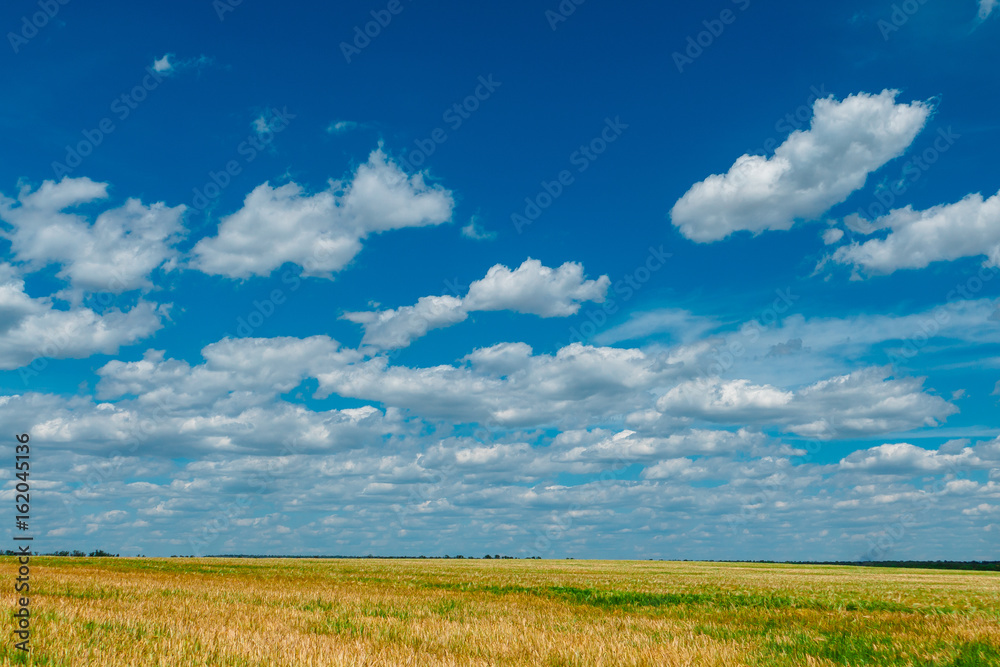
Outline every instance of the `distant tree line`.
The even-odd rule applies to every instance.
[[[1000,561],[851,561],[784,561],[762,560],[725,560],[693,561],[685,559],[679,562],[702,562],[791,565],[828,565],[866,567],[909,568],[972,571],[993,571],[1000,572]],[[473,556],[456,555],[430,556],[380,556],[369,554],[365,556],[325,555],[277,555],[255,554],[219,554],[204,556],[208,558],[275,559],[388,559],[478,559]],[[107,552],[101,549],[96,549],[88,553],[78,550],[64,550],[36,555],[67,557],[120,557],[120,554]],[[519,559],[530,559],[541,560],[540,556],[521,557],[496,554],[487,554],[480,558],[484,560]],[[7,556],[17,556],[20,552],[8,549],[1,552]],[[172,554],[171,558],[186,557]],[[665,559],[647,559],[661,561]]]
[[[822,564],[856,566],[900,568],[911,568],[934,569],[980,571],[1000,571],[1000,561],[942,561],[869,561],[847,562],[831,562]],[[802,563],[806,565],[815,563]]]
[[[282,559],[385,559],[390,560],[399,559],[477,559],[476,557],[459,555],[452,556],[448,555],[438,556],[383,556],[369,554],[365,556],[325,555],[285,555],[239,554],[215,554],[206,556],[206,558]],[[522,559],[520,557],[504,555],[491,555],[487,554],[481,559]],[[541,559],[540,556],[523,557],[523,559]]]
[[[1000,571],[1000,561],[914,561],[910,560],[904,561],[808,561],[736,560],[723,560],[719,561],[702,561],[705,562],[767,564],[803,565],[830,565],[864,567],[909,568],[978,571]]]
[[[57,551],[35,555],[48,556],[73,557],[119,557],[119,554],[112,553],[97,549],[88,553],[79,550],[67,551]],[[11,550],[5,550],[3,555],[18,555],[18,552]]]

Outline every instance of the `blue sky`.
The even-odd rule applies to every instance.
[[[820,5],[742,0],[695,4],[559,2],[478,6],[455,2],[303,3],[288,7],[222,0],[156,5],[11,2],[0,13],[5,39],[0,120],[0,423],[8,433],[31,433],[34,524],[38,549],[102,548],[124,554],[504,554],[549,557],[808,559],[993,559],[1000,530],[1000,278],[1000,200],[994,164],[1000,142],[995,93],[999,22],[992,0],[934,3],[851,2]]]

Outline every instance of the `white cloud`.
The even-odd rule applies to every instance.
[[[911,476],[929,473],[955,471],[967,469],[981,465],[981,461],[972,448],[965,448],[956,454],[946,454],[933,450],[928,450],[905,443],[885,444],[872,448],[853,452],[839,462],[838,466],[840,470],[851,471],[859,471],[874,474],[889,474]]]
[[[496,439],[445,435],[420,418],[402,419],[393,408],[314,411],[287,403],[268,388],[274,382],[282,392],[305,367],[344,353],[334,364],[343,366],[354,353],[321,336],[307,339],[224,340],[204,350],[205,362],[194,367],[153,354],[135,365],[108,366],[104,378],[123,383],[98,404],[88,398],[34,394],[0,397],[0,429],[28,431],[48,443],[53,455],[43,487],[51,501],[68,508],[48,528],[54,548],[75,548],[97,524],[108,549],[124,553],[188,553],[210,525],[209,538],[198,553],[290,551],[300,553],[502,554],[618,558],[624,552],[655,558],[857,559],[877,544],[883,557],[986,559],[996,544],[984,530],[996,516],[1000,484],[955,478],[965,471],[994,469],[1000,461],[1000,440],[976,445],[956,441],[935,451],[904,444],[876,447],[848,455],[833,464],[820,464],[754,430],[724,431],[691,430],[651,435],[613,427],[566,430],[540,444],[543,431],[497,433]],[[545,359],[519,343],[479,354],[475,363],[513,372]],[[889,543],[879,540],[905,510],[906,526]],[[545,384],[545,376],[517,378]],[[201,388],[205,401],[188,399]],[[281,444],[294,439],[296,449],[288,451]],[[588,475],[581,481],[566,481],[569,475]],[[268,394],[260,403],[257,387]]]
[[[345,313],[344,319],[364,325],[363,344],[375,346],[382,349],[396,349],[408,346],[412,341],[425,335],[429,330],[451,326],[467,319],[468,315],[460,299],[449,296],[427,296],[419,299],[416,305],[381,311]]]
[[[329,124],[326,130],[328,134],[340,134],[348,132],[359,127],[359,123],[352,121],[342,120],[332,122]]]
[[[543,266],[540,261],[528,258],[514,272],[502,264],[491,267],[484,278],[471,284],[464,302],[466,309],[488,311],[507,310],[544,317],[564,317],[578,313],[581,302],[590,301],[603,304],[611,280],[604,275],[595,280],[584,280],[583,264],[568,261],[556,269]]]
[[[979,18],[984,20],[989,17],[1000,2],[997,0],[979,0]]]
[[[461,423],[535,424],[562,421],[584,425],[652,403],[651,388],[671,381],[678,369],[665,359],[639,351],[571,345],[554,355],[535,355],[525,343],[503,344],[474,351],[458,364],[419,368],[389,365],[385,357],[368,358],[361,352],[343,347],[325,335],[307,338],[224,339],[203,348],[204,363],[196,365],[164,357],[163,352],[150,351],[139,361],[111,361],[98,371],[97,397],[102,401],[124,400],[144,409],[167,409],[197,420],[212,412],[234,415],[273,404],[282,394],[294,391],[308,378],[319,379],[318,399],[334,393],[344,397],[382,403],[388,415],[408,411],[418,418],[454,420]],[[236,430],[228,435],[235,439],[243,436]]]
[[[227,338],[207,346],[201,351],[206,363],[192,367],[185,361],[165,359],[162,352],[149,351],[142,360],[134,362],[111,361],[97,372],[101,379],[97,387],[97,395],[104,400],[128,394],[139,396],[141,400],[187,407],[205,407],[231,392],[246,392],[245,400],[257,403],[271,399],[279,393],[291,391],[318,366],[349,363],[363,358],[359,353],[342,349],[337,342],[325,336],[314,336],[306,339],[288,338]]]
[[[62,442],[73,442],[92,451],[119,448],[145,416],[155,416],[141,436],[152,445],[202,452],[277,448],[285,436],[294,436],[318,447],[345,446],[371,434],[371,430],[343,432],[347,425],[375,419],[390,433],[401,424],[400,415],[411,412],[414,430],[423,430],[422,419],[524,425],[563,422],[584,426],[652,401],[650,388],[670,380],[676,370],[659,358],[634,350],[571,346],[554,355],[535,355],[524,343],[500,345],[472,352],[461,365],[414,368],[388,366],[386,358],[365,359],[358,351],[343,348],[324,335],[309,338],[225,339],[202,349],[203,363],[194,365],[149,350],[140,361],[110,361],[98,371],[97,405],[68,411],[37,397],[19,399],[15,407],[0,400],[0,407],[33,416],[32,432]],[[318,399],[335,392],[341,396],[383,403],[384,411],[370,407],[316,413],[281,397],[295,390],[308,378],[319,378]],[[378,446],[383,440],[378,435],[367,443]],[[682,452],[703,449],[703,445],[690,445]]]
[[[250,451],[279,453],[284,443],[293,443],[296,452],[329,451],[385,444],[385,438],[400,431],[397,418],[371,406],[337,410],[314,411],[281,399],[280,394],[293,391],[318,363],[343,366],[359,357],[356,352],[340,349],[336,342],[322,335],[305,339],[225,339],[203,349],[204,363],[193,366],[184,361],[164,358],[163,352],[148,351],[142,360],[133,362],[111,361],[98,371],[97,403],[82,397],[62,397],[37,394],[0,398],[0,424],[29,421],[32,435],[79,452],[141,454],[145,457],[224,455]],[[4,352],[0,343],[0,361]]]
[[[840,229],[831,228],[824,231],[822,237],[825,245],[831,245],[838,242],[844,236],[844,231]]]
[[[561,349],[554,355],[533,355],[531,347],[523,343],[506,343],[474,351],[465,357],[466,366],[445,365],[421,368],[388,365],[387,359],[381,357],[317,372],[320,398],[332,394],[379,402],[429,418],[510,425],[535,425],[554,422],[576,424],[597,422],[610,415],[624,414],[652,402],[650,389],[675,377],[680,369],[666,358],[634,349],[600,348],[573,344]]]
[[[794,391],[785,390],[769,385],[756,385],[745,379],[700,378],[683,383],[669,390],[658,399],[656,406],[659,411],[685,420],[698,419],[721,424],[757,425],[777,424],[787,431],[812,438],[825,439],[841,436],[868,435],[937,425],[959,410],[943,399],[924,392],[922,378],[890,378],[888,368],[869,368],[853,373],[824,380]]]
[[[860,244],[856,243],[838,248],[832,256],[835,261],[860,267],[872,274],[888,274],[900,269],[919,269],[938,261],[950,261],[965,257],[986,256],[992,266],[1000,266],[1000,193],[984,200],[981,194],[969,194],[957,203],[936,206],[922,211],[916,211],[910,206],[892,211],[870,223],[876,228],[890,230],[885,239],[872,239]]]
[[[426,334],[430,330],[454,325],[465,320],[469,312],[507,310],[544,317],[565,317],[578,312],[582,302],[589,301],[600,303],[604,301],[610,280],[606,275],[594,280],[585,280],[582,264],[567,262],[555,269],[543,266],[540,261],[528,258],[515,271],[498,264],[490,268],[483,279],[473,282],[464,298],[449,296],[421,297],[416,305],[380,311],[344,313],[344,318],[364,326],[363,343],[386,349],[396,349],[408,346],[412,341]]]
[[[67,310],[56,309],[50,297],[32,298],[26,293],[23,280],[17,277],[9,264],[0,264],[0,369],[9,370],[23,367],[40,358],[84,358],[96,353],[116,354],[121,346],[134,343],[149,336],[161,328],[169,306],[159,306],[140,300],[131,310],[124,312],[116,309],[100,314],[88,308],[73,307]],[[27,369],[21,372],[24,379],[37,374],[37,370]]]
[[[752,419],[758,417],[772,416],[785,410],[794,398],[794,394],[771,386],[763,385],[754,385],[744,379],[724,381],[718,378],[706,378],[687,382],[671,389],[658,400],[657,406],[661,411],[689,415],[696,415],[711,419]]]
[[[468,224],[461,228],[461,235],[466,238],[479,241],[486,240],[494,240],[497,236],[496,231],[487,231],[481,227],[476,216],[472,216]]]
[[[438,225],[450,219],[453,205],[451,193],[443,188],[426,184],[421,174],[407,175],[379,149],[372,152],[367,163],[358,167],[350,182],[332,182],[327,190],[309,195],[298,184],[291,183],[275,188],[266,183],[256,188],[247,196],[241,209],[221,220],[217,236],[200,240],[194,249],[194,266],[209,274],[240,278],[268,275],[287,261],[302,266],[304,275],[330,278],[345,267],[362,249],[362,241],[371,234],[402,228]]]
[[[0,423],[11,425],[30,415],[32,437],[44,438],[54,448],[95,455],[137,457],[148,468],[155,468],[158,460],[187,456],[218,465],[220,458],[252,453],[273,456],[290,453],[326,453],[376,446],[401,430],[393,418],[373,407],[344,410],[313,411],[284,401],[269,401],[255,405],[243,405],[219,392],[208,405],[193,410],[179,402],[139,401],[125,397],[113,403],[94,403],[79,399],[67,401],[51,395],[31,394],[9,397],[0,407]],[[87,479],[82,473],[76,480]]]
[[[762,446],[767,438],[761,434],[744,430],[732,431],[692,430],[663,437],[642,436],[631,430],[625,430],[613,434],[603,428],[589,431],[564,431],[557,436],[550,447],[555,461],[592,461],[625,463],[640,462],[649,463],[672,457],[748,453]]]
[[[148,276],[158,268],[172,269],[176,264],[178,254],[174,246],[182,237],[185,230],[181,222],[185,209],[183,205],[168,208],[163,202],[146,206],[136,199],[129,199],[122,207],[105,209],[91,222],[83,215],[65,211],[73,207],[107,198],[107,184],[94,182],[86,178],[64,178],[60,182],[46,181],[34,192],[23,188],[16,201],[0,197],[0,218],[13,228],[4,234],[11,242],[15,260],[26,263],[29,270],[36,271],[52,264],[61,265],[58,277],[68,280],[75,292],[99,292],[120,293],[135,289],[149,290],[154,287]]]
[[[695,185],[676,203],[671,212],[673,222],[687,238],[699,242],[718,241],[741,229],[757,233],[767,230],[788,230],[798,220],[814,219],[864,185],[868,175],[904,152],[925,124],[932,108],[925,103],[896,104],[897,91],[887,90],[878,95],[859,93],[839,102],[831,97],[815,101],[811,129],[792,133],[771,157],[742,155],[726,174],[714,175]]]
[[[175,53],[166,53],[162,57],[155,59],[151,67],[153,71],[166,75],[173,75],[185,70],[191,69],[200,70],[214,63],[213,59],[204,55],[196,57],[178,60],[177,61]]]
[[[170,61],[173,54],[168,53],[158,59],[154,60],[153,67],[154,71],[164,73],[171,71],[174,67]]]
[[[672,339],[685,343],[690,343],[703,336],[706,332],[720,325],[716,321],[696,315],[689,311],[681,309],[660,309],[656,310],[631,314],[627,322],[610,328],[594,337],[594,342],[604,345],[610,345],[624,341],[639,340],[655,334],[669,334]]]
[[[273,153],[276,152],[272,143],[274,138],[274,134],[282,131],[287,127],[290,120],[295,118],[296,114],[291,114],[285,106],[282,110],[275,108],[265,110],[250,123],[252,131],[257,135],[261,143],[269,151]]]
[[[1000,328],[992,314],[998,310],[995,299],[972,299],[963,282],[953,293],[943,294],[948,304],[896,315],[864,314],[841,318],[806,317],[790,310],[776,323],[758,321],[724,323],[696,315],[684,316],[683,311],[652,311],[636,314],[632,320],[595,337],[593,342],[607,345],[622,340],[659,340],[664,333],[670,337],[670,354],[685,365],[693,376],[700,372],[785,387],[809,384],[844,372],[862,358],[872,359],[872,363],[892,363],[904,371],[924,373],[926,369],[954,363],[953,354],[959,348],[971,359],[993,355],[991,347],[1000,342]]]

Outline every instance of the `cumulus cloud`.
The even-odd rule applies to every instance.
[[[363,344],[385,349],[396,349],[408,346],[412,341],[425,335],[431,330],[451,326],[467,319],[468,315],[461,299],[449,296],[429,296],[420,298],[416,305],[380,311],[370,311],[345,313],[344,319],[363,325],[364,329]]]
[[[245,400],[264,401],[294,388],[318,366],[333,364],[343,365],[363,358],[357,352],[343,349],[336,341],[326,336],[315,336],[303,339],[282,337],[267,339],[256,338],[224,339],[203,348],[202,353],[205,363],[193,367],[183,360],[164,359],[163,352],[149,351],[142,360],[133,362],[112,361],[97,371],[101,379],[97,386],[97,395],[104,400],[133,394],[140,400],[191,408],[211,405],[221,396],[228,396],[232,392],[246,392]]]
[[[164,352],[148,351],[140,361],[110,361],[98,371],[97,401],[82,397],[69,398],[31,393],[0,398],[0,424],[26,423],[24,428],[48,442],[80,452],[161,457],[223,455],[254,452],[268,453],[332,451],[385,444],[387,437],[400,431],[397,418],[371,405],[335,410],[313,410],[282,399],[280,395],[296,389],[318,361],[341,366],[358,358],[357,353],[340,348],[336,342],[323,335],[305,339],[225,339],[203,349],[204,362],[193,366],[182,360],[165,358]]]
[[[898,556],[984,558],[995,545],[984,531],[996,513],[997,484],[948,479],[949,465],[912,466],[913,480],[897,465],[890,474],[794,460],[795,453],[726,451],[726,445],[742,446],[739,434],[682,434],[693,445],[718,439],[724,446],[705,448],[707,455],[685,455],[686,447],[662,447],[627,432],[595,431],[567,432],[560,443],[540,448],[521,441],[479,443],[463,438],[424,438],[422,446],[396,445],[391,452],[373,446],[301,453],[233,452],[182,463],[160,458],[116,457],[111,467],[104,458],[71,450],[51,461],[46,494],[76,511],[52,518],[52,544],[73,546],[97,523],[112,550],[126,552],[125,545],[142,544],[141,552],[168,553],[198,545],[201,553],[266,552],[278,545],[292,552],[364,554],[374,549],[394,553],[494,553],[552,556],[617,556],[624,550],[650,557],[732,558],[734,540],[742,557],[857,560],[874,543]],[[44,396],[14,398],[8,402],[58,415],[58,438],[84,433],[84,422],[66,421],[69,407]],[[907,512],[907,530],[887,544],[876,538],[895,523],[896,509]],[[245,501],[222,527],[204,507],[228,507],[235,495]],[[638,479],[623,474],[617,450],[642,462]],[[8,424],[14,413],[8,404],[0,404],[0,425]],[[576,484],[555,482],[568,473],[589,475]],[[100,487],[75,488],[86,478],[100,479]],[[105,499],[109,494],[123,501],[109,513]],[[934,458],[933,450],[914,451],[914,460]],[[205,525],[213,525],[207,544],[200,541]]]
[[[844,235],[844,231],[836,228],[831,228],[824,231],[822,237],[825,245],[831,245],[837,243]]]
[[[660,339],[666,333],[674,344],[669,350],[672,357],[686,366],[693,377],[699,372],[719,374],[723,368],[727,377],[754,378],[754,383],[780,386],[802,386],[839,374],[862,358],[892,362],[897,368],[917,372],[927,364],[948,363],[947,357],[960,347],[972,356],[988,357],[994,354],[993,346],[1000,343],[1000,328],[990,318],[998,310],[995,299],[973,299],[963,283],[947,296],[947,305],[896,314],[864,314],[841,318],[809,317],[790,311],[778,321],[770,324],[762,319],[726,323],[707,318],[668,311],[653,311],[637,314],[631,321],[593,338],[596,343],[609,344],[618,340]],[[738,350],[727,357],[726,350]]]
[[[882,444],[873,448],[853,452],[839,462],[838,469],[846,471],[859,471],[872,474],[885,474],[911,476],[928,473],[945,472],[954,472],[981,466],[982,462],[973,449],[968,446],[955,454],[947,454],[934,450],[928,450],[906,443]]]
[[[6,409],[38,415],[31,432],[96,450],[119,448],[145,416],[156,415],[141,436],[151,444],[207,453],[275,448],[283,441],[282,432],[318,447],[341,447],[367,437],[369,446],[382,443],[381,435],[370,440],[371,430],[351,435],[335,424],[378,419],[384,435],[399,432],[400,416],[408,413],[414,421],[413,431],[424,430],[421,420],[447,420],[521,426],[560,422],[587,426],[605,416],[651,401],[650,387],[669,381],[675,370],[662,360],[639,351],[573,345],[554,355],[535,355],[525,343],[500,345],[474,351],[460,365],[414,368],[389,366],[385,358],[367,358],[323,335],[308,338],[225,339],[205,347],[199,365],[166,357],[162,351],[149,350],[139,361],[110,361],[97,371],[96,404],[81,398],[76,409],[56,407],[60,398],[43,399],[38,395],[4,399]],[[363,407],[317,413],[284,398],[311,378],[319,379],[318,399],[335,392],[342,397],[380,403],[384,408]],[[703,445],[689,445],[681,451],[690,452]]]
[[[900,269],[919,269],[938,261],[951,261],[965,257],[986,257],[988,264],[994,267],[1000,266],[1000,193],[986,199],[979,193],[969,195],[958,202],[917,211],[910,206],[892,211],[870,223],[875,228],[889,230],[887,236],[838,248],[832,256],[835,261],[856,266],[871,274],[888,274]]]
[[[506,310],[548,318],[569,316],[578,312],[583,302],[590,301],[603,303],[611,280],[606,275],[594,280],[586,280],[582,264],[568,261],[556,269],[543,266],[540,261],[529,258],[513,271],[500,264],[491,267],[484,278],[472,283],[465,297],[439,296],[421,297],[416,305],[387,310],[345,313],[344,318],[364,326],[363,344],[386,349],[396,349],[408,346],[412,341],[426,334],[430,330],[454,325],[465,320],[469,312]]]
[[[349,132],[361,126],[355,121],[341,120],[339,121],[333,121],[327,126],[326,131],[329,134],[341,134]]]
[[[452,194],[443,188],[426,184],[421,174],[407,175],[379,149],[372,152],[367,162],[359,167],[349,182],[332,181],[326,190],[310,195],[294,182],[273,188],[268,182],[257,187],[247,196],[241,209],[221,220],[217,236],[202,239],[194,248],[193,266],[207,273],[237,278],[269,275],[287,261],[303,267],[303,275],[330,278],[345,267],[362,249],[362,241],[372,234],[403,228],[438,225],[450,219],[453,206]]]
[[[174,66],[170,63],[173,54],[168,53],[158,59],[155,59],[152,67],[154,71],[162,73],[169,72]]]
[[[814,219],[864,185],[868,175],[904,152],[924,126],[932,108],[919,100],[908,104],[896,104],[897,90],[886,90],[877,95],[859,93],[838,102],[832,97],[815,101],[811,129],[792,133],[771,157],[743,154],[726,173],[714,175],[694,185],[674,206],[671,212],[672,221],[688,239],[698,242],[718,241],[737,231],[788,230],[798,220]]]
[[[746,379],[724,380],[717,378],[704,378],[686,382],[671,389],[657,401],[657,408],[663,412],[687,415],[694,415],[713,420],[731,419],[740,420],[752,419],[769,414],[773,416],[786,409],[793,399],[794,393],[766,385],[755,385]]]
[[[582,401],[583,426],[560,431],[500,429],[493,435],[466,437],[427,419],[427,411],[407,417],[391,405],[315,411],[283,397],[321,365],[363,375],[361,355],[322,335],[303,339],[225,339],[202,350],[203,362],[192,365],[152,351],[137,362],[110,362],[102,368],[98,399],[32,393],[0,397],[0,428],[28,430],[57,453],[47,471],[46,494],[66,510],[47,528],[54,548],[73,548],[96,526],[113,552],[169,554],[198,547],[198,553],[265,552],[275,548],[302,553],[496,553],[551,556],[619,556],[625,550],[651,557],[731,558],[736,538],[740,556],[779,559],[858,558],[886,527],[886,512],[871,512],[872,506],[909,511],[906,534],[893,542],[894,556],[983,558],[995,545],[983,531],[995,514],[1000,485],[954,478],[964,471],[991,469],[1000,462],[1000,442],[953,441],[936,451],[905,444],[882,445],[851,454],[832,464],[816,463],[752,427],[736,430],[680,429],[662,434],[588,425],[603,416],[595,408],[624,394],[623,404],[640,405],[652,388],[674,381],[661,360],[639,351],[575,347],[559,356],[535,355],[523,342],[476,350],[452,376],[440,367],[371,382],[398,399],[417,375],[430,370],[460,384],[442,405],[471,390],[483,401],[498,392],[501,405],[527,406],[560,401],[567,415]],[[205,507],[230,508],[235,496],[242,502],[223,527]],[[916,500],[933,501],[933,512],[919,512]],[[107,497],[120,501],[109,512]]]
[[[465,357],[463,366],[444,365],[422,368],[391,366],[383,356],[318,372],[320,398],[331,394],[374,401],[432,419],[445,419],[463,423],[477,422],[507,425],[538,425],[555,422],[577,424],[601,420],[610,415],[624,414],[650,402],[650,389],[676,376],[680,369],[663,357],[634,349],[602,348],[572,344],[551,355],[535,355],[530,346],[523,343],[507,343],[477,350]]]
[[[213,59],[204,55],[183,59],[178,59],[174,53],[166,53],[162,57],[155,59],[151,67],[152,71],[169,76],[188,69],[200,70],[213,64]]]
[[[65,449],[77,453],[109,456],[140,457],[148,467],[155,467],[155,461],[181,456],[202,459],[209,457],[229,457],[252,454],[274,456],[323,452],[327,453],[381,444],[397,429],[391,417],[373,407],[313,411],[285,401],[271,401],[250,405],[228,399],[224,393],[217,393],[211,403],[194,411],[179,403],[140,401],[127,397],[114,402],[95,403],[82,399],[69,400],[46,394],[29,393],[24,395],[3,397],[0,407],[0,423],[12,424],[30,414],[32,436],[42,438],[56,449]]]
[[[485,241],[494,240],[497,236],[496,231],[487,231],[481,227],[477,218],[473,215],[468,224],[461,228],[461,235],[466,238],[478,241]]]
[[[936,425],[959,410],[944,399],[924,392],[922,378],[891,378],[888,368],[869,368],[849,374],[827,379],[794,391],[756,384],[744,379],[701,378],[685,382],[669,390],[658,399],[656,407],[661,412],[685,419],[699,419],[720,424],[759,425],[776,424],[786,431],[813,438],[826,439],[841,436],[869,435]]]
[[[590,461],[631,463],[635,462],[652,463],[668,458],[673,460],[677,457],[748,453],[762,446],[768,438],[759,433],[753,433],[747,430],[731,431],[694,429],[666,436],[643,436],[630,429],[613,433],[603,429],[563,431],[555,438],[551,446],[554,461]]]
[[[384,356],[367,357],[361,351],[345,348],[325,335],[306,338],[224,339],[201,350],[204,363],[192,365],[182,360],[165,358],[164,352],[150,351],[140,361],[111,361],[98,371],[97,397],[103,401],[128,400],[138,405],[174,409],[195,417],[210,409],[242,410],[268,405],[311,378],[320,382],[314,396],[321,399],[334,395],[383,405],[387,411],[407,412],[421,419],[524,425],[561,421],[584,424],[652,402],[651,388],[671,380],[678,369],[661,357],[633,349],[597,348],[573,344],[552,355],[537,355],[525,343],[509,343],[476,350],[458,364],[419,368],[390,365]]]
[[[0,264],[0,369],[9,370],[23,367],[40,358],[84,358],[96,353],[116,354],[121,346],[131,344],[148,337],[161,328],[169,306],[158,306],[141,300],[130,310],[124,312],[116,309],[100,314],[88,308],[74,307],[67,309],[56,309],[50,297],[32,298],[25,291],[24,281],[17,277],[10,264]],[[33,369],[24,369],[21,374],[26,380],[38,372]]]
[[[820,464],[761,432],[757,423],[731,430],[619,427],[616,413],[654,404],[661,387],[677,386],[679,369],[662,353],[573,345],[554,355],[537,355],[525,343],[509,343],[473,351],[459,365],[406,369],[343,347],[325,335],[306,338],[226,339],[203,348],[201,363],[189,363],[153,350],[137,361],[113,361],[100,368],[96,399],[32,393],[0,397],[0,428],[27,430],[60,453],[48,471],[46,494],[70,510],[54,520],[48,535],[55,548],[74,548],[96,525],[113,551],[167,554],[199,547],[199,553],[264,552],[276,547],[300,553],[496,553],[551,556],[618,556],[625,549],[653,557],[727,558],[737,535],[741,557],[857,559],[885,527],[885,518],[870,507],[909,508],[913,517],[893,554],[949,558],[959,537],[963,558],[984,557],[994,545],[982,533],[1000,496],[999,485],[955,478],[956,471],[992,469],[1000,463],[1000,440],[976,444],[956,440],[935,451],[904,444],[886,445],[847,455],[838,463]],[[894,403],[906,414],[919,381],[906,391],[882,379],[880,390],[859,391],[850,378],[835,379],[793,391],[746,381],[733,386],[719,411],[729,414],[749,406],[789,425],[805,423],[824,405],[848,418],[893,418]],[[320,396],[333,387],[342,396],[382,403],[343,409],[311,409],[286,398],[319,374]],[[204,507],[228,507],[234,496],[247,500],[225,526],[205,532],[216,516]],[[470,419],[489,426],[487,435],[464,436],[457,425]],[[921,515],[912,510],[914,501],[930,498],[935,511]],[[110,512],[105,499],[120,500]]]
[[[463,304],[470,310],[492,311],[507,310],[544,317],[564,317],[578,313],[581,302],[590,301],[603,303],[611,279],[604,275],[596,280],[585,280],[582,263],[567,262],[556,269],[543,266],[540,261],[529,258],[513,271],[501,264],[491,267],[484,278],[471,284]]]
[[[93,220],[67,209],[106,199],[108,185],[85,178],[65,178],[58,182],[46,181],[36,190],[22,189],[16,200],[0,197],[0,219],[10,227],[2,234],[10,240],[14,259],[26,265],[27,270],[36,271],[53,264],[61,266],[57,277],[67,280],[78,297],[81,292],[120,292],[152,289],[151,274],[158,268],[169,270],[176,266],[178,254],[175,245],[183,236],[182,216],[185,206],[169,207],[162,203],[145,205],[136,199],[129,199],[121,207],[104,209]]]

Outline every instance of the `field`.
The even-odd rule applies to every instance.
[[[945,571],[739,564],[509,560],[303,560],[32,558],[32,658],[13,649],[13,620],[7,614],[0,664],[127,666],[236,665],[580,665],[907,665],[964,667],[1000,665],[1000,574]],[[14,558],[6,557],[0,570],[13,598]]]

